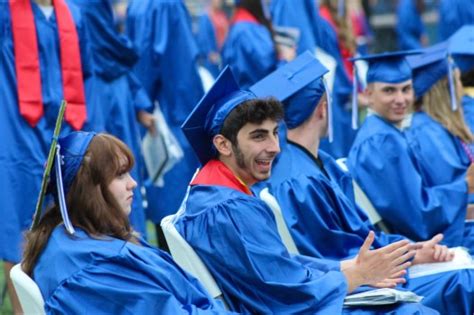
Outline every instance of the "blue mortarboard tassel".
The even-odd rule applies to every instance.
[[[357,103],[358,89],[357,68],[354,62],[353,72],[352,93],[352,129],[356,130],[358,127],[358,101]]]
[[[61,154],[61,148],[59,144],[57,144],[56,149],[55,158],[56,184],[58,201],[61,215],[66,229],[71,235],[75,233],[74,228],[69,218],[68,213],[64,191],[63,187],[62,170],[61,170],[63,162]]]
[[[453,70],[455,66],[453,59],[449,54],[447,63],[448,71],[448,78],[450,94],[452,111],[453,111],[457,110],[458,106],[457,105],[456,90],[454,82],[454,74]]]
[[[323,82],[326,93],[327,102],[328,120],[328,138],[330,143],[332,143],[334,138],[333,121],[332,96],[331,92],[328,87],[326,80],[322,77],[322,82]]]

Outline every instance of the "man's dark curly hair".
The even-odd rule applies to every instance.
[[[233,110],[231,112],[225,120],[220,133],[225,137],[230,140],[233,145],[237,145],[237,134],[244,125],[248,123],[259,124],[268,119],[278,122],[284,117],[283,106],[279,101],[273,98],[267,98],[265,99],[256,99],[247,101],[238,106]]]

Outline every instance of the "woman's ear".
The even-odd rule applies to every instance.
[[[232,146],[231,142],[227,138],[220,134],[217,135],[213,137],[213,143],[219,154],[220,155],[224,156],[228,156],[232,155]]]

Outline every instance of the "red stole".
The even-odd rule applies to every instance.
[[[43,107],[39,56],[35,22],[30,0],[10,0],[10,6],[16,70],[20,113],[33,128],[43,116],[44,111]],[[60,46],[60,56],[64,98],[68,103],[65,114],[65,120],[76,130],[80,130],[86,119],[86,112],[83,79],[79,43],[76,27],[71,14],[64,0],[53,0],[57,22]]]
[[[251,196],[253,195],[249,188],[242,181],[236,177],[230,169],[222,162],[214,159],[209,161],[201,170],[196,177],[191,183],[191,185],[209,185],[222,186],[230,188]]]
[[[238,22],[248,22],[258,24],[260,24],[256,18],[247,10],[243,8],[237,8],[235,12],[232,20],[232,24],[234,24]]]

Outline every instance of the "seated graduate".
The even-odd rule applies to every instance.
[[[360,250],[357,258],[344,262],[323,260],[301,255],[290,255],[278,234],[274,216],[266,204],[251,193],[250,186],[269,177],[273,160],[279,152],[278,133],[278,123],[283,114],[280,102],[273,99],[257,99],[253,93],[239,89],[230,69],[226,67],[210,90],[192,112],[183,126],[183,130],[204,166],[191,183],[189,195],[183,204],[184,211],[178,217],[175,224],[179,232],[194,249],[209,269],[223,293],[224,297],[232,309],[246,313],[315,314],[336,314],[356,312],[392,312],[411,313],[432,311],[416,303],[370,308],[343,309],[344,296],[364,284],[390,288],[404,280],[405,268],[412,264],[406,260],[416,254],[407,241],[401,241],[381,250],[370,250],[374,235],[370,233]]]
[[[444,234],[443,243],[451,247],[471,244],[470,228],[465,225],[467,200],[466,195],[466,184],[471,192],[474,187],[474,178],[461,179],[445,185],[427,186],[422,177],[419,167],[414,160],[402,130],[402,123],[409,109],[413,105],[414,97],[411,69],[405,58],[406,52],[399,52],[360,57],[370,62],[366,80],[368,84],[365,92],[374,114],[366,118],[358,133],[347,160],[348,166],[353,177],[367,195],[391,231],[401,234],[415,241],[424,241],[440,233]]]
[[[322,77],[326,70],[311,53],[305,53],[290,63],[282,67],[249,89],[259,96],[274,96],[283,102],[285,114],[285,122],[288,129],[286,139],[281,139],[281,152],[273,163],[272,174],[268,180],[254,185],[252,189],[268,187],[269,191],[277,200],[288,228],[298,250],[302,254],[314,257],[340,260],[354,257],[370,231],[375,231],[375,237],[372,246],[377,249],[406,238],[399,235],[380,232],[372,225],[364,211],[355,204],[351,175],[341,169],[332,157],[318,147],[321,139],[326,136],[329,128],[328,111],[329,104]],[[437,274],[433,276],[411,279],[401,286],[425,297],[422,301],[424,305],[437,309],[440,313],[447,314],[463,313],[468,314],[472,312],[474,302],[472,277],[473,269]],[[437,235],[430,240],[419,243],[420,247],[412,261],[413,265],[427,263],[448,261],[453,259],[446,246],[438,244],[443,235]],[[454,283],[460,291],[445,290],[446,286],[441,284]],[[470,301],[466,303],[452,303],[452,301]]]
[[[418,100],[415,104],[415,109],[405,133],[409,147],[418,166],[425,185],[430,187],[448,184],[474,175],[474,136],[465,122],[462,107],[460,103],[462,90],[460,78],[460,71],[452,61],[452,55],[449,42],[444,42],[423,50],[421,55],[406,57],[413,70],[413,83],[415,94]],[[464,196],[453,195],[452,198],[467,199],[470,192],[473,197],[471,186],[471,191],[465,186]],[[474,214],[467,214],[466,219],[474,219]],[[474,54],[474,44],[471,52]]]
[[[64,314],[147,314],[155,312],[163,314],[226,313],[206,292],[198,281],[179,268],[168,254],[150,246],[132,230],[128,217],[133,199],[133,193],[136,183],[129,173],[134,162],[131,152],[123,142],[110,135],[81,132],[74,132],[60,139],[56,161],[62,160],[60,168],[55,166],[49,187],[54,196],[55,205],[44,214],[39,223],[27,235],[27,242],[22,263],[23,270],[32,277],[39,287],[45,302],[45,313]]]

